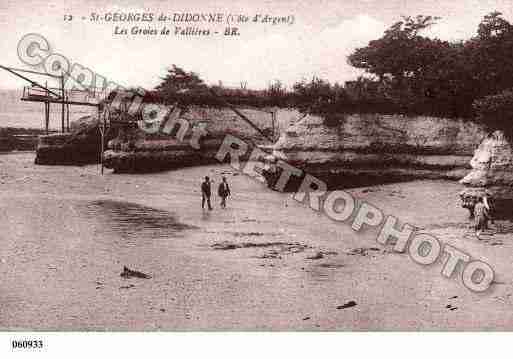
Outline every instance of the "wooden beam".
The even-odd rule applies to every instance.
[[[32,102],[46,102],[62,104],[62,100],[54,98],[42,97],[42,96],[38,98],[34,97],[34,98],[29,97],[21,98],[21,101]],[[73,101],[64,101],[65,104],[83,106],[99,107],[99,104],[91,103],[87,102]]]
[[[53,75],[46,73],[30,70],[16,68],[8,66],[4,66],[0,65],[1,67],[5,69],[9,69],[18,72],[22,72],[36,74],[49,77],[56,78],[60,78],[60,76],[54,75]]]
[[[40,84],[14,71],[7,67],[0,65],[0,68],[5,70],[11,73],[16,76],[21,78],[26,81],[27,81],[33,85],[33,86],[38,87],[42,89],[47,91],[55,96],[60,97],[58,94],[52,91]]]
[[[209,88],[210,92],[224,105],[228,107],[233,111],[241,118],[266,139],[271,142],[274,142],[272,138],[269,137],[257,126],[248,118],[236,108],[221,97],[211,88]]]

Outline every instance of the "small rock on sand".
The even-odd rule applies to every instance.
[[[324,258],[324,256],[322,252],[318,252],[313,256],[307,257],[307,259],[314,260],[316,260]]]
[[[134,270],[132,270],[124,266],[123,272],[121,273],[120,274],[121,277],[126,278],[131,278],[136,277],[134,278],[150,279],[151,277],[150,275]]]
[[[345,309],[353,307],[357,305],[358,304],[354,301],[350,301],[342,305],[338,306],[337,305],[337,309]]]
[[[448,309],[452,311],[459,309],[457,308],[459,307],[455,307],[450,304],[448,304],[447,306],[446,304],[446,309]]]

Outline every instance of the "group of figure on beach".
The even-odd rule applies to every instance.
[[[470,219],[474,221],[474,226],[478,239],[482,232],[489,229],[489,223],[494,224],[493,214],[494,210],[492,197],[485,193],[485,194],[471,200],[464,200],[463,207],[468,209],[470,213]],[[211,189],[213,181],[206,175],[205,178],[201,185],[202,201],[202,208],[204,209],[206,203],[209,211],[213,209],[211,201],[211,197],[212,193]],[[223,176],[218,188],[218,195],[221,200],[220,205],[221,208],[226,208],[226,198],[232,194],[226,178]]]
[[[209,210],[212,210],[211,197],[211,192],[212,194],[211,188],[212,182],[207,175],[201,185],[202,201],[202,208],[205,209],[205,202],[207,205]],[[227,182],[226,177],[223,176],[221,182],[218,187],[218,195],[221,200],[220,204],[221,208],[226,208],[226,201],[227,197],[231,195],[230,187]]]

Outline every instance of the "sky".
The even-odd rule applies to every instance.
[[[42,35],[49,41],[52,52],[63,54],[72,63],[78,63],[123,86],[141,86],[149,89],[157,85],[169,66],[173,64],[198,73],[207,83],[216,84],[220,81],[227,86],[237,87],[246,82],[248,88],[264,88],[277,78],[289,87],[297,81],[315,76],[342,83],[355,78],[362,73],[347,64],[347,57],[355,48],[365,46],[369,41],[380,37],[386,29],[404,15],[415,16],[419,14],[438,16],[442,18],[426,35],[447,40],[467,39],[475,35],[478,25],[484,15],[495,10],[501,11],[509,21],[513,21],[513,0],[492,0],[436,1],[426,0],[265,0],[176,0],[170,1],[138,0],[113,1],[107,0],[25,0],[0,0],[0,65],[29,68],[17,58],[17,44],[25,34],[34,33]],[[113,34],[116,23],[93,23],[81,18],[94,12],[100,14],[116,12],[150,12],[157,13],[193,12],[197,13],[220,12],[226,14],[245,14],[251,17],[257,14],[268,14],[274,16],[294,16],[294,25],[274,25],[249,22],[240,26],[240,37],[226,37],[221,34],[207,37],[147,36],[125,36]],[[0,72],[0,88],[19,88],[25,84],[8,73]],[[130,29],[134,25],[157,27],[163,26],[155,22],[150,24],[132,23],[117,23]],[[222,32],[226,25],[214,27],[204,23],[193,26],[200,28],[212,28]],[[66,14],[73,15],[73,21],[63,21]],[[168,26],[172,31],[175,25],[168,22]]]

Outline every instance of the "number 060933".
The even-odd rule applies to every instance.
[[[11,343],[12,349],[23,349],[27,350],[34,349],[42,349],[43,347],[43,341],[41,340],[28,340],[22,339],[24,340],[12,340]]]

